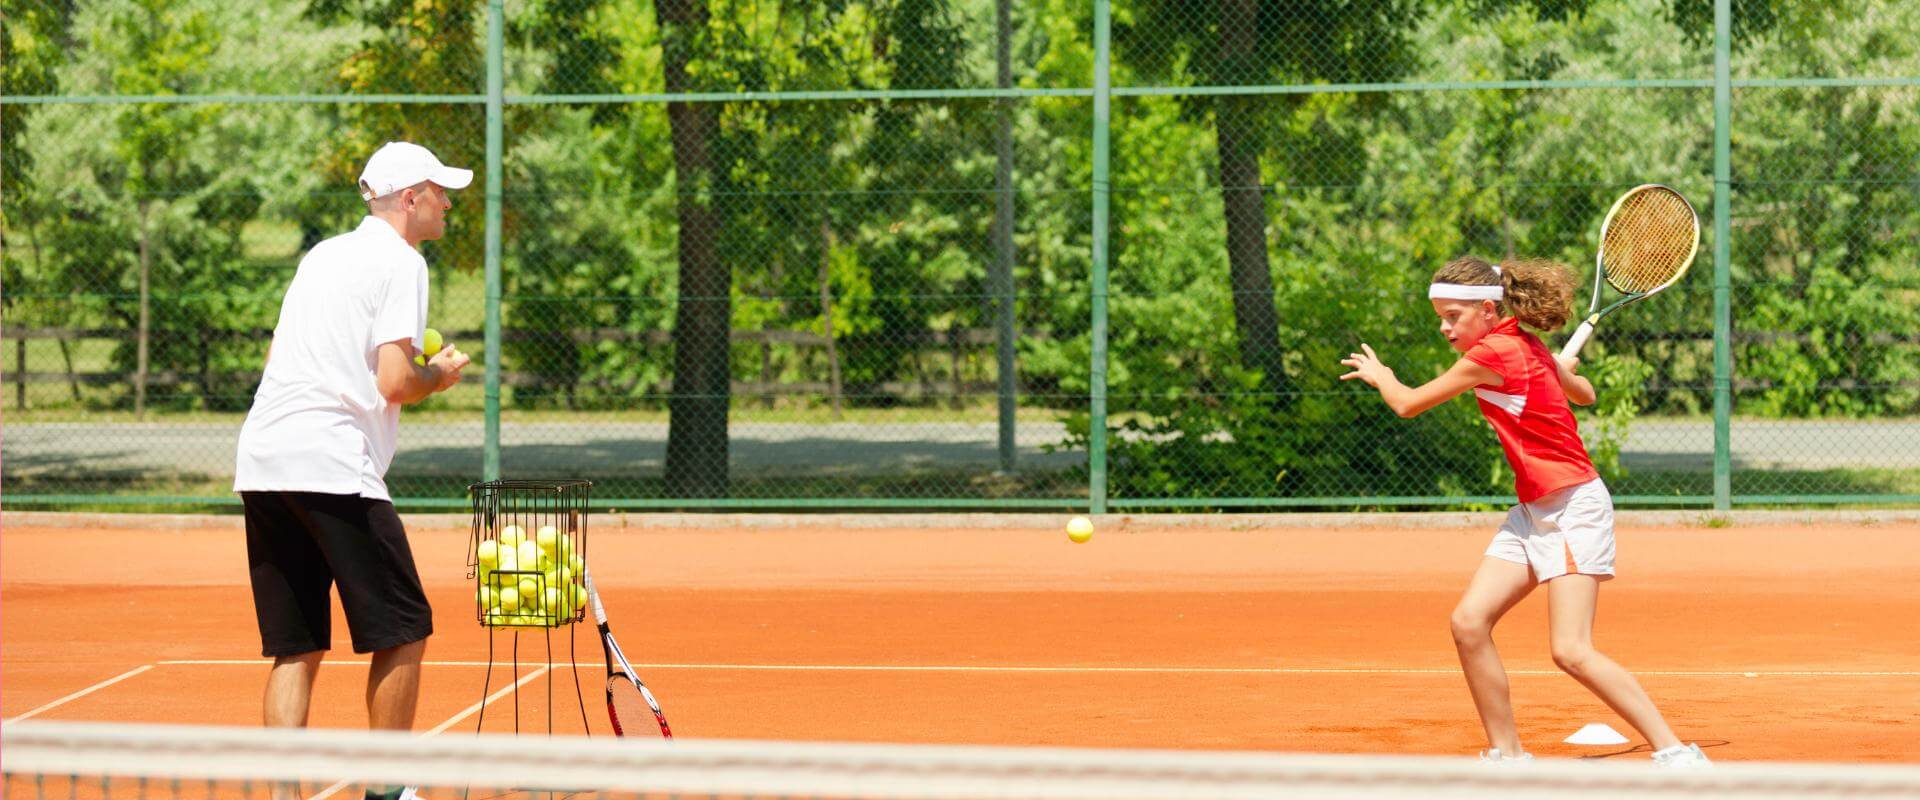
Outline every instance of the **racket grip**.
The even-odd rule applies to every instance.
[[[1591,318],[1582,322],[1563,347],[1559,355],[1563,358],[1577,356],[1590,337],[1594,329],[1593,321]]]
[[[607,619],[599,596],[594,586],[590,571],[583,570],[583,578],[595,618],[598,625],[603,626],[607,625]]]

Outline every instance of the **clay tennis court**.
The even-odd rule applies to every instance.
[[[1486,513],[1484,526],[1423,528],[1340,525],[1286,528],[1254,516],[1192,524],[1111,517],[1088,545],[1072,545],[1047,516],[1024,528],[843,527],[838,525],[646,527],[596,515],[587,552],[616,630],[681,737],[1442,754],[1468,755],[1485,745],[1452,650],[1446,618],[1499,517]],[[1596,644],[1637,673],[1683,739],[1700,742],[1715,760],[1912,761],[1920,750],[1914,730],[1920,703],[1920,539],[1910,516],[1872,522],[1737,522],[1731,527],[1634,523],[1630,513],[1619,530],[1619,578],[1602,589]],[[105,528],[27,523],[10,514],[0,549],[4,718],[257,725],[267,661],[259,658],[239,527],[219,518],[194,527]],[[487,730],[511,730],[514,719],[511,667],[486,668],[488,637],[474,620],[463,527],[447,516],[441,528],[413,524],[414,550],[437,612],[415,729],[449,735],[473,731],[485,686]],[[1541,756],[1644,756],[1645,749],[1572,747],[1559,740],[1588,721],[1625,725],[1550,663],[1543,593],[1526,600],[1496,632],[1509,671],[1524,744]],[[545,636],[520,633],[520,730],[578,733],[582,722],[567,661],[577,655],[592,732],[606,734],[598,643],[589,624],[553,636],[555,672],[546,671]],[[336,607],[335,650],[314,695],[313,725],[363,727],[365,657],[352,654]],[[507,662],[514,635],[496,633],[495,657]]]

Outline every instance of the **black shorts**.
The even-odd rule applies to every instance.
[[[331,586],[337,581],[355,652],[370,653],[425,639],[432,633],[432,616],[400,518],[391,502],[355,496],[302,492],[243,492],[247,545],[254,602],[265,657],[287,656],[331,649]]]

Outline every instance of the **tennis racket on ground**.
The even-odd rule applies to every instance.
[[[1650,297],[1675,284],[1685,274],[1697,254],[1700,238],[1699,220],[1691,204],[1675,190],[1659,184],[1645,184],[1629,190],[1614,203],[1602,224],[1592,302],[1587,316],[1560,352],[1561,357],[1577,356],[1601,318],[1626,305]],[[1602,281],[1624,296],[1601,310]]]
[[[652,694],[639,679],[611,633],[603,606],[589,571],[584,574],[585,584],[593,610],[606,657],[607,678],[606,693],[609,717],[616,736],[625,737],[638,732],[637,728],[649,710],[665,739],[673,739],[671,730],[659,704]]]

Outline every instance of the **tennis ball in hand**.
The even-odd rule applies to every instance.
[[[421,354],[416,356],[414,360],[418,364],[424,366],[428,360],[442,350],[444,345],[442,334],[435,329],[429,327],[424,330]]]
[[[1085,543],[1090,539],[1094,531],[1094,526],[1088,518],[1083,516],[1075,516],[1067,523],[1067,531],[1069,539],[1075,543]]]

